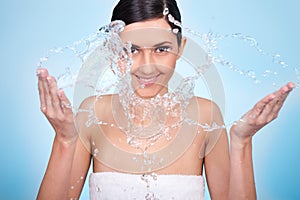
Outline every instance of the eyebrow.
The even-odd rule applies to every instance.
[[[154,45],[153,47],[157,47],[168,44],[171,45],[174,43],[167,41],[163,41],[165,42],[161,42]],[[133,44],[132,43],[132,47],[137,48],[142,48],[140,46]]]
[[[171,45],[172,43],[168,41],[165,41],[154,45],[154,47],[158,47],[162,45],[168,44]]]

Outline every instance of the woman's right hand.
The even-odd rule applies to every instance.
[[[72,143],[76,141],[78,136],[75,126],[74,121],[74,117],[71,106],[70,102],[62,89],[58,89],[56,81],[54,77],[50,76],[47,70],[43,68],[39,68],[37,71],[38,81],[38,86],[40,101],[41,110],[44,114],[54,129],[56,133],[55,139],[66,144]]]

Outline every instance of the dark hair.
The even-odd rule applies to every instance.
[[[121,20],[127,25],[137,22],[139,22],[157,18],[164,18],[163,12],[165,8],[169,8],[169,12],[177,21],[181,22],[181,15],[179,9],[177,5],[176,0],[120,0],[113,10],[111,21]],[[182,28],[170,22],[167,17],[165,19],[171,27],[173,29],[177,28],[179,30],[178,35],[178,41],[180,45],[181,39]]]

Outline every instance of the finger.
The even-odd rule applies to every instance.
[[[48,73],[46,69],[40,68],[37,70],[38,82],[38,86],[41,108],[42,112],[45,112],[47,107],[46,102],[46,98],[47,92],[45,88],[45,84],[47,75]]]
[[[268,95],[257,103],[252,110],[251,109],[250,116],[248,117],[252,118],[256,118],[262,113],[265,108],[275,97],[275,95],[274,94],[270,94]]]
[[[45,101],[44,92],[42,81],[43,81],[41,77],[42,75],[43,77],[42,71],[38,70],[37,72],[38,80],[38,89],[39,93],[40,105],[41,111],[44,112],[46,107]]]
[[[274,108],[278,102],[278,98],[274,98],[272,101],[267,104],[261,113],[257,118],[257,123],[262,125],[265,124],[266,124],[273,120],[277,117],[278,113],[274,113]]]
[[[67,114],[72,114],[72,106],[70,102],[62,89],[61,89],[57,91],[58,96],[61,102],[61,105],[60,105],[62,109],[63,112]]]
[[[262,123],[267,123],[271,121],[276,118],[277,118],[279,112],[287,96],[292,89],[291,85],[287,84],[287,85],[281,88],[277,91],[274,94],[274,99],[268,103],[262,111],[259,117],[258,116],[258,121]]]
[[[286,86],[281,88],[278,92],[276,99],[276,102],[272,110],[272,113],[277,116],[285,101],[290,92],[292,91],[293,87],[289,87],[294,85],[291,85],[287,84]]]
[[[295,88],[295,84],[293,82],[289,82],[286,86],[289,88],[287,89],[291,91]]]
[[[59,98],[57,92],[58,91],[56,81],[54,77],[50,76],[48,76],[47,79],[49,87],[49,89],[51,100],[52,105],[55,112],[57,112],[57,114],[62,114],[61,103]]]
[[[272,111],[277,101],[277,98],[275,98],[273,99],[265,105],[264,109],[263,109],[258,117],[259,122],[260,121],[267,118],[270,114],[271,112],[272,114]]]
[[[46,108],[47,113],[53,113],[53,109],[51,95],[49,85],[47,79],[48,75],[48,73],[46,77],[43,77],[42,85],[43,87],[44,92],[44,96],[45,100]]]

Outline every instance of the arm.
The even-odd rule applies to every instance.
[[[79,199],[86,177],[90,164],[91,157],[89,152],[85,148],[79,139],[76,142],[69,145],[63,144],[56,140],[54,142],[52,151],[46,172],[43,179],[38,195],[37,199],[75,199]]]
[[[228,146],[228,141],[226,133],[223,129],[222,132],[219,139],[218,139],[217,143],[211,152],[206,156],[204,160],[206,176],[211,199],[227,199],[223,197],[228,196],[229,186],[230,166]]]
[[[253,167],[252,156],[252,138],[257,131],[276,118],[285,100],[289,93],[293,88],[295,84],[289,83],[276,92],[267,96],[256,104],[252,109],[248,112],[234,125],[232,127],[230,131],[230,165],[231,163],[230,172],[230,180],[229,199],[256,199],[256,191],[255,187]]]
[[[38,86],[42,111],[54,129],[56,133],[48,165],[36,199],[67,199],[70,188],[70,180],[72,180],[72,176],[76,176],[76,170],[73,166],[73,161],[77,161],[81,152],[83,152],[80,147],[77,132],[74,123],[72,110],[70,104],[63,91],[58,89],[54,78],[49,75],[46,69],[38,69]],[[81,158],[82,159],[87,158],[85,157]],[[85,178],[86,172],[84,176]]]
[[[231,137],[230,152],[230,188],[229,199],[256,199],[256,191],[255,187],[254,176],[252,156],[252,140],[245,141],[245,143],[241,143],[233,136]]]
[[[75,150],[76,146],[75,142],[67,145],[60,142],[55,138],[54,141],[50,158],[43,180],[40,187],[37,199],[41,200],[46,199],[66,199],[68,195],[69,189],[69,184],[71,176],[72,163]]]
[[[225,129],[219,129],[209,132],[207,132],[205,152],[204,163],[207,181],[208,187],[210,194],[211,199],[224,199],[228,196],[229,188],[230,164],[228,146],[228,139],[227,134]],[[211,102],[210,101],[209,105],[206,104],[201,110],[205,113],[208,118],[205,119],[210,124],[214,122],[220,125],[224,124],[221,113],[217,105]]]

